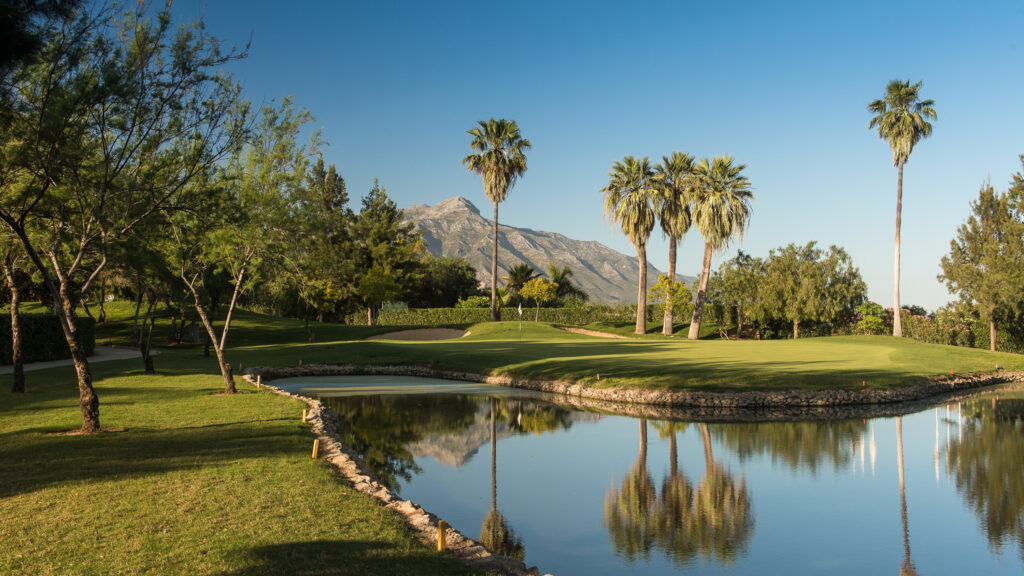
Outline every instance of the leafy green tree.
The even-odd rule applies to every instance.
[[[720,285],[720,298],[722,306],[731,313],[737,327],[737,333],[742,334],[752,314],[756,314],[760,301],[760,290],[763,282],[764,270],[764,262],[759,258],[753,257],[739,250],[737,255],[720,266],[717,274]]]
[[[958,228],[956,238],[951,241],[950,253],[941,258],[942,271],[937,278],[946,283],[948,290],[958,296],[963,302],[972,304],[990,328],[990,350],[996,351],[996,324],[1011,317],[1015,309],[1020,309],[1024,303],[1024,284],[1019,265],[1024,257],[1024,223],[1020,212],[1022,195],[1014,198],[1012,193],[998,193],[988,183],[980,189],[978,198],[971,205],[972,215]]]
[[[648,298],[655,303],[664,303],[666,309],[671,308],[673,316],[669,317],[670,319],[675,316],[684,317],[692,312],[692,295],[685,282],[672,281],[669,275],[659,275],[657,283],[648,290]]]
[[[793,326],[793,337],[798,339],[800,322],[807,321],[833,323],[842,318],[851,317],[856,307],[865,300],[866,286],[846,252],[840,248],[832,246],[826,254],[818,249],[814,241],[802,246],[793,244],[771,251],[766,266],[765,285],[761,293],[761,300],[769,309],[778,311]]]
[[[688,338],[697,339],[699,335],[713,252],[723,248],[734,238],[741,238],[750,217],[750,203],[754,198],[748,178],[742,174],[745,164],[734,164],[731,156],[716,157],[711,160],[703,158],[695,165],[692,176],[693,188],[692,218],[705,243],[703,265]]]
[[[557,285],[556,299],[560,302],[564,303],[567,299],[574,299],[580,302],[585,302],[589,299],[589,295],[580,287],[572,282],[573,272],[569,266],[563,266],[560,268],[553,262],[548,265],[547,271],[550,280]]]
[[[857,324],[857,331],[864,334],[879,335],[883,334],[887,331],[885,310],[881,305],[874,302],[865,302],[857,307],[856,311],[858,319]]]
[[[235,393],[233,371],[225,353],[232,317],[240,296],[252,289],[263,267],[280,252],[278,248],[288,237],[281,225],[305,178],[308,157],[317,151],[319,144],[316,133],[308,144],[300,144],[298,135],[312,118],[308,111],[296,109],[288,98],[278,106],[263,106],[257,127],[245,144],[233,154],[219,180],[209,189],[195,190],[198,196],[209,195],[217,204],[199,212],[180,212],[171,220],[177,241],[175,261],[181,279],[193,297],[193,304],[216,354],[227,394]],[[211,316],[217,306],[207,306],[204,291],[208,297],[213,289],[215,272],[222,272],[228,279],[231,293],[225,318],[218,335]]]
[[[894,310],[900,310],[900,244],[903,178],[904,165],[908,161],[914,147],[921,139],[929,137],[932,131],[932,126],[928,119],[937,119],[933,100],[921,100],[919,93],[922,82],[912,84],[908,81],[893,80],[888,83],[884,97],[873,101],[867,106],[867,111],[873,115],[869,123],[869,130],[877,127],[879,137],[889,143],[892,151],[893,163],[898,169],[896,216],[895,252]],[[902,337],[902,326],[900,315],[895,314],[892,334],[897,337]]]
[[[409,288],[420,281],[419,267],[424,247],[414,224],[404,221],[403,213],[388,196],[385,189],[375,180],[373,188],[362,201],[362,208],[355,221],[352,232],[355,242],[353,260],[356,269],[355,284],[357,294],[367,308],[367,325],[374,325],[380,308],[384,303],[401,299],[408,293]]]
[[[638,282],[638,305],[635,333],[640,334],[646,333],[647,260],[646,255],[646,246],[656,218],[654,204],[658,201],[659,193],[653,180],[654,172],[647,157],[641,159],[627,156],[621,161],[615,162],[609,175],[609,184],[603,189],[605,212],[615,224],[619,224],[623,233],[627,236],[637,251],[639,275]]]
[[[78,334],[75,311],[108,263],[107,250],[117,245],[132,245],[134,231],[151,223],[153,215],[235,148],[240,134],[236,121],[237,86],[220,69],[242,55],[221,52],[219,43],[205,34],[201,22],[173,30],[167,9],[150,17],[144,4],[119,15],[111,24],[84,16],[57,24],[36,61],[17,70],[11,79],[14,85],[2,131],[5,165],[0,202],[0,218],[18,238],[59,305],[55,308],[76,369],[83,433],[100,431],[99,402],[92,385],[92,373]]]
[[[532,300],[536,303],[536,312],[535,321],[539,321],[539,309],[543,305],[554,300],[557,296],[557,284],[539,277],[535,277],[527,282],[520,291],[520,295],[524,298]]]
[[[692,223],[691,207],[693,194],[693,175],[695,158],[687,153],[673,152],[671,156],[663,157],[662,163],[656,164],[654,180],[659,191],[658,208],[659,219],[662,230],[669,240],[668,278],[674,282],[676,278],[677,245],[689,230]],[[676,309],[670,306],[666,306],[664,316],[662,334],[672,336]]]
[[[281,255],[302,306],[300,313],[305,320],[308,340],[313,340],[313,334],[309,327],[311,317],[322,323],[326,315],[335,318],[348,311],[342,304],[351,299],[354,293],[351,253],[352,247],[351,228],[355,216],[349,206],[346,182],[333,163],[325,167],[322,157],[318,158],[306,176],[305,186],[301,187],[285,227],[292,233],[292,240],[284,245]],[[291,295],[286,289],[284,299]]]
[[[449,308],[454,306],[461,300],[477,294],[479,285],[475,268],[463,258],[454,258],[434,257],[428,254],[423,259],[421,270],[422,278],[413,288],[408,300],[409,306],[415,308]]]
[[[527,170],[527,162],[525,152],[531,148],[529,140],[523,138],[515,121],[491,118],[487,121],[478,121],[478,126],[467,132],[472,138],[470,146],[475,153],[466,156],[461,163],[469,170],[482,176],[486,196],[494,205],[491,280],[491,321],[500,321],[497,294],[498,229],[498,204],[505,200],[508,192]]]
[[[69,17],[80,3],[80,0],[0,0],[0,57],[0,97],[7,88],[4,81],[19,64],[28,61],[38,53],[44,45],[50,28],[58,21]]]

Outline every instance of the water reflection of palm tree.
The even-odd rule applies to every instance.
[[[704,447],[705,461],[705,475],[695,490],[693,511],[689,519],[688,533],[694,544],[705,556],[723,562],[731,562],[744,550],[747,542],[753,532],[754,521],[751,511],[751,503],[743,477],[738,482],[713,458],[710,432],[707,424],[701,422],[700,427]]]
[[[676,433],[685,430],[687,423],[665,422],[654,425],[662,437],[668,435],[670,451],[670,474],[663,480],[661,492],[656,513],[656,544],[671,558],[679,564],[684,564],[696,555],[697,549],[687,530],[692,509],[694,492],[691,482],[679,469]]]
[[[647,470],[647,421],[642,419],[640,423],[640,446],[637,461],[623,479],[621,489],[616,489],[613,485],[605,500],[605,523],[615,548],[620,553],[629,561],[640,557],[647,558],[654,543],[656,489],[652,479]]]
[[[904,557],[900,571],[900,576],[917,576],[917,571],[911,561],[911,555],[909,539],[908,512],[905,491],[904,465],[902,441],[902,418],[898,416],[896,424],[897,436],[897,453],[898,467],[899,487],[901,506],[901,514],[903,533]]]
[[[484,546],[497,553],[519,559],[523,559],[525,552],[523,544],[508,525],[503,516],[497,509],[496,456],[496,419],[497,409],[496,400],[492,397],[490,411],[490,437],[491,459],[491,506],[482,523],[481,530],[481,541]]]

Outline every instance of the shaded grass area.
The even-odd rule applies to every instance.
[[[94,574],[470,574],[467,568],[419,543],[400,519],[350,487],[323,462],[310,459],[311,437],[300,419],[303,403],[244,385],[236,396],[216,395],[223,388],[213,360],[202,358],[199,350],[166,350],[157,359],[158,375],[142,375],[139,360],[93,364],[103,426],[111,431],[89,436],[54,434],[81,426],[72,368],[68,367],[28,373],[27,394],[9,394],[9,376],[0,379],[0,519],[0,573],[7,575]]]

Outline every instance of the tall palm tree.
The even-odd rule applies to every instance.
[[[521,262],[509,268],[509,274],[503,277],[506,282],[504,287],[507,292],[507,300],[506,305],[513,305],[521,302],[521,298],[518,293],[528,281],[539,275],[528,263]]]
[[[693,187],[692,221],[700,233],[705,243],[702,271],[691,323],[688,335],[689,339],[698,339],[710,273],[712,252],[725,247],[732,238],[741,238],[750,216],[750,203],[754,198],[748,178],[742,174],[745,164],[734,164],[730,155],[710,159],[704,158],[697,163],[690,179]]]
[[[627,155],[621,162],[615,162],[609,175],[609,184],[603,189],[606,214],[611,218],[612,222],[620,224],[622,231],[636,248],[639,268],[637,316],[635,333],[640,334],[646,333],[646,308],[647,272],[646,245],[655,223],[654,203],[659,195],[652,180],[654,173],[648,158],[638,159]]]
[[[891,80],[887,86],[885,97],[872,101],[866,109],[874,115],[869,122],[869,129],[877,127],[880,138],[888,141],[892,151],[894,165],[898,170],[895,247],[894,313],[893,336],[902,337],[900,297],[900,241],[902,198],[903,168],[918,141],[931,135],[932,126],[927,119],[937,119],[933,100],[920,100],[919,93],[922,81],[911,85],[910,81]]]
[[[661,228],[669,240],[669,253],[668,276],[671,281],[676,282],[677,245],[691,227],[692,180],[695,158],[691,155],[681,152],[673,152],[671,156],[663,157],[662,163],[655,165],[655,179],[660,192],[658,208]],[[665,306],[662,334],[672,336],[674,319],[672,306]]]
[[[482,176],[486,196],[494,205],[491,281],[491,317],[493,322],[500,319],[497,300],[498,207],[518,179],[525,173],[527,166],[525,151],[531,148],[529,140],[522,138],[515,121],[491,118],[487,121],[478,121],[478,126],[467,132],[473,137],[469,147],[476,152],[466,156],[461,163],[469,170]]]

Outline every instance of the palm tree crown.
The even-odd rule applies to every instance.
[[[609,175],[609,184],[603,189],[605,210],[613,222],[620,224],[623,232],[636,248],[639,268],[636,333],[641,334],[646,333],[646,306],[647,272],[646,245],[655,223],[654,203],[658,200],[658,192],[653,183],[654,172],[647,157],[641,160],[627,155],[621,162],[615,162]]]
[[[619,224],[623,232],[635,246],[645,246],[655,223],[654,203],[658,197],[653,181],[654,172],[647,157],[640,159],[627,155],[621,162],[615,162],[609,176],[609,184],[603,189],[606,212],[614,224]]]
[[[661,227],[666,236],[677,241],[689,231],[692,222],[691,211],[693,184],[692,175],[696,161],[692,155],[681,152],[673,152],[671,156],[663,157],[662,163],[655,165],[655,181],[659,190],[658,209]]]
[[[744,164],[733,164],[733,158],[727,155],[720,157],[716,156],[713,160],[701,159],[694,169],[693,181],[694,189],[694,203],[692,211],[693,223],[697,228],[704,240],[712,249],[716,250],[724,247],[734,238],[742,239],[750,214],[750,203],[754,197],[750,187],[750,180],[741,173],[745,168]]]
[[[933,100],[920,100],[919,93],[922,81],[911,85],[910,81],[891,80],[887,86],[885,98],[873,100],[866,109],[874,115],[869,122],[869,129],[877,127],[880,138],[888,141],[892,149],[894,166],[905,164],[918,141],[931,135],[932,127],[928,119],[937,119]]]
[[[478,126],[466,132],[473,137],[469,147],[477,153],[467,155],[461,163],[469,170],[482,176],[486,195],[491,202],[498,203],[504,201],[508,191],[525,172],[527,168],[525,152],[531,148],[529,140],[523,138],[515,121],[491,118],[487,121],[478,121]]]

